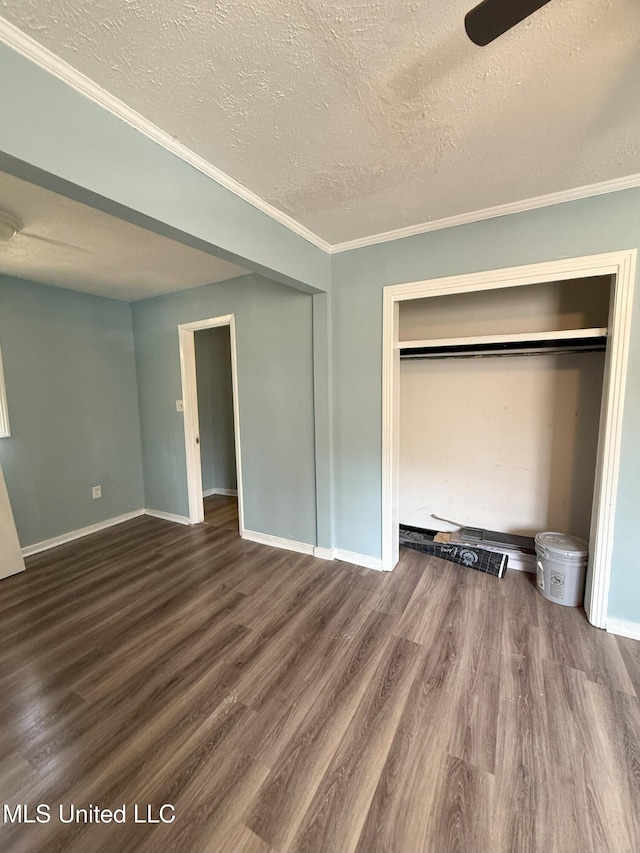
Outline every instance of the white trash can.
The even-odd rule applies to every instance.
[[[546,599],[565,606],[579,606],[583,601],[588,551],[588,544],[577,537],[557,532],[541,532],[535,536],[535,546],[537,557],[537,585],[540,592]]]

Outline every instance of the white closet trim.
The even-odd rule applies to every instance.
[[[398,397],[400,350],[398,330],[399,303],[406,300],[606,275],[613,276],[613,292],[608,325],[608,344],[605,362],[605,382],[599,438],[591,533],[589,565],[585,607],[590,622],[599,627],[606,627],[621,446],[622,424],[637,249],[580,257],[388,286],[383,291],[382,450],[382,562],[384,571],[393,569],[399,558],[398,520],[399,424]]]
[[[7,401],[1,350],[0,351],[0,437],[10,437],[10,431]]]

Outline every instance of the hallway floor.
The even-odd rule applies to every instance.
[[[204,498],[205,523],[215,527],[238,532],[239,527],[238,520],[238,502],[236,497],[219,495],[213,495]]]

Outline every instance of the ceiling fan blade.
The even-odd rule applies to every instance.
[[[480,4],[468,12],[464,20],[466,32],[472,42],[479,46],[485,46],[548,3],[551,0],[484,0]]]
[[[67,248],[86,253],[91,253],[91,250],[70,243],[49,238],[37,235],[30,232],[22,231],[19,234],[30,239],[56,246]]]

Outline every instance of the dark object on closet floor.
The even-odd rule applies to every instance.
[[[506,572],[508,560],[507,555],[485,550],[477,547],[472,547],[458,543],[440,543],[433,541],[436,531],[426,530],[422,531],[418,528],[400,525],[400,544],[429,555],[439,557],[454,563],[501,578]]]
[[[460,531],[458,537],[461,542],[465,542],[473,544],[496,546],[520,551],[524,553],[535,554],[535,542],[533,538],[514,534],[508,534],[489,530],[470,527],[463,527]]]
[[[408,540],[414,540],[419,542],[428,541],[433,541],[438,532],[435,530],[421,528],[404,524],[400,524],[399,528],[400,532],[400,544],[408,544]]]
[[[466,526],[460,523],[435,514],[430,517],[445,522],[459,529],[451,534],[451,540],[472,545],[481,544],[487,547],[496,547],[528,554],[535,555],[535,542],[533,537],[504,533],[496,531]],[[420,528],[410,528],[419,532]]]

